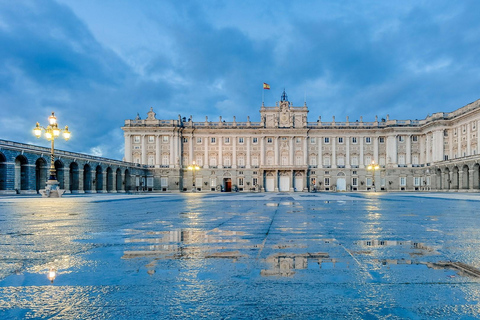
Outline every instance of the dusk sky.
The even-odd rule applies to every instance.
[[[138,112],[143,119],[152,106],[159,119],[175,119],[192,115],[194,121],[217,120],[221,115],[225,121],[259,120],[263,82],[270,84],[271,90],[265,92],[265,105],[272,106],[278,101],[284,88],[294,106],[303,106],[305,98],[309,109],[309,121],[316,121],[320,115],[323,121],[344,121],[347,115],[352,122],[363,116],[363,121],[374,121],[375,115],[383,119],[388,113],[391,119],[422,119],[435,112],[450,112],[480,98],[480,1],[192,1],[44,0],[18,1],[0,0],[0,139],[49,146],[47,139],[36,140],[32,130],[38,120],[44,126],[51,112],[55,110],[60,126],[69,125],[73,138],[67,142],[59,140],[55,145],[60,149],[122,160],[124,140],[121,128],[125,119],[133,119]]]

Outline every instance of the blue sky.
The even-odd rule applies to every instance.
[[[139,114],[143,119],[151,106],[161,120],[193,115],[194,121],[217,120],[220,115],[228,122],[236,116],[237,121],[259,121],[259,110],[262,100],[262,82],[270,83],[271,90],[265,92],[265,105],[274,105],[285,88],[291,102],[296,106],[303,105],[306,95],[310,122],[318,119],[344,121],[347,115],[352,122],[362,116],[365,121],[373,121],[376,114],[381,118],[389,114],[391,119],[422,119],[433,112],[449,112],[480,98],[480,1],[194,1],[48,0],[16,1],[0,0],[0,138],[10,140],[48,146],[46,139],[36,140],[31,131],[37,121],[45,125],[51,111],[56,111],[60,126],[69,125],[73,135],[69,142],[60,141],[55,145],[60,149],[121,159],[123,155],[123,122]]]

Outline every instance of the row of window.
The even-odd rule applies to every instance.
[[[135,134],[134,139],[134,143],[141,143],[141,136]],[[371,137],[365,137],[363,141],[367,144],[371,144],[372,140]],[[147,137],[149,143],[155,143],[155,136],[150,136]],[[329,144],[331,140],[330,137],[324,137],[322,141],[326,144]],[[340,144],[343,144],[345,140],[344,137],[338,137],[336,141]],[[167,143],[169,140],[169,136],[161,136],[162,142]],[[223,140],[225,144],[229,144],[231,140],[230,137],[224,137]],[[244,137],[238,137],[238,143],[243,145],[245,140]],[[203,140],[202,137],[196,137],[196,144],[201,144]],[[215,145],[217,138],[215,137],[210,137],[210,143]],[[358,138],[356,137],[351,137],[352,144],[357,144]],[[258,138],[253,136],[252,141],[253,145],[258,143]],[[316,143],[316,138],[311,136],[310,141],[311,145]],[[267,143],[269,144],[273,143],[273,137],[267,137]],[[296,143],[302,143],[302,138],[298,137],[294,139]],[[398,140],[401,142],[405,141],[405,136],[398,136]],[[383,137],[379,137],[379,143],[385,143],[385,138]],[[412,141],[418,141],[418,136],[412,136]],[[185,143],[189,142],[188,137],[184,137],[183,142]],[[281,140],[287,140],[287,137],[282,137]]]
[[[161,187],[163,188],[167,188],[168,186],[168,177],[162,177],[161,180]],[[245,183],[245,179],[242,177],[238,177],[237,180],[237,185],[240,187],[244,187]],[[215,178],[211,178],[210,181],[210,188],[215,188],[217,185],[217,179]],[[258,183],[258,178],[254,177],[253,179],[252,177],[251,183],[252,187],[254,187],[259,184]],[[197,186],[201,186],[202,184],[202,180],[204,180],[200,177],[201,178],[196,178],[196,182],[195,180]],[[247,185],[251,185],[248,182]]]
[[[426,177],[426,180],[422,177],[413,177],[413,186],[418,187],[422,186],[423,185],[430,185],[430,177]],[[399,177],[399,183],[400,187],[406,187],[407,183],[407,178],[405,177]],[[359,180],[358,177],[352,177],[351,179],[351,183],[353,187],[358,187]],[[325,177],[324,179],[324,183],[325,187],[327,187],[331,186],[331,178],[329,177]],[[369,187],[373,186],[373,182],[372,178],[367,177],[365,183],[366,181],[366,186]],[[385,178],[382,177],[380,180],[380,186],[385,186],[386,182]],[[311,181],[312,185],[315,185],[315,178],[311,178]]]

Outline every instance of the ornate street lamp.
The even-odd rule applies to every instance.
[[[200,170],[200,167],[195,164],[195,161],[193,161],[193,164],[187,167],[187,169],[193,172],[193,176],[192,181],[193,179],[192,183],[193,187],[192,191],[195,192],[196,192],[195,181],[196,183],[196,171]]]
[[[50,174],[47,182],[46,189],[40,191],[44,197],[59,197],[63,194],[64,190],[59,190],[58,186],[59,184],[56,177],[56,172],[54,164],[54,142],[55,138],[59,137],[61,132],[63,132],[64,139],[68,141],[70,137],[71,133],[69,131],[67,126],[63,129],[58,128],[57,119],[52,111],[52,115],[48,118],[49,124],[47,127],[40,126],[37,121],[36,126],[33,131],[36,137],[40,138],[43,130],[45,132],[45,136],[48,141],[51,141],[51,151]]]
[[[373,159],[371,163],[371,164],[367,166],[367,170],[372,171],[372,185],[373,191],[377,191],[375,189],[375,171],[380,169],[379,165],[374,163],[376,162]]]

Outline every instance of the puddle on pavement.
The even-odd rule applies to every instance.
[[[231,256],[239,257],[239,254],[225,254],[225,250],[227,250],[231,244],[241,244],[243,249],[248,240],[243,238],[246,234],[240,231],[231,231],[215,228],[207,231],[191,229],[187,230],[180,230],[153,232],[149,231],[144,235],[156,235],[160,237],[142,237],[125,239],[125,243],[129,243],[134,244],[139,243],[145,245],[136,247],[136,250],[128,250],[124,251],[123,259],[157,256],[165,258],[175,259],[184,258],[206,258],[215,256],[224,257]]]
[[[266,260],[270,267],[269,269],[262,269],[260,273],[262,277],[263,276],[273,276],[288,277],[293,276],[296,272],[296,270],[303,270],[309,268],[310,264],[308,263],[315,260],[321,268],[321,261],[324,259],[329,259],[329,253],[317,252],[315,253],[295,254],[291,254],[280,253],[269,256]]]
[[[470,265],[460,262],[446,261],[430,262],[426,262],[414,260],[404,259],[385,259],[381,260],[375,259],[373,261],[380,264],[384,266],[393,267],[391,266],[409,268],[409,266],[423,266],[429,269],[440,270],[444,269],[454,271],[457,275],[465,277],[475,278],[480,281],[480,269]],[[448,277],[452,277],[451,275]]]

